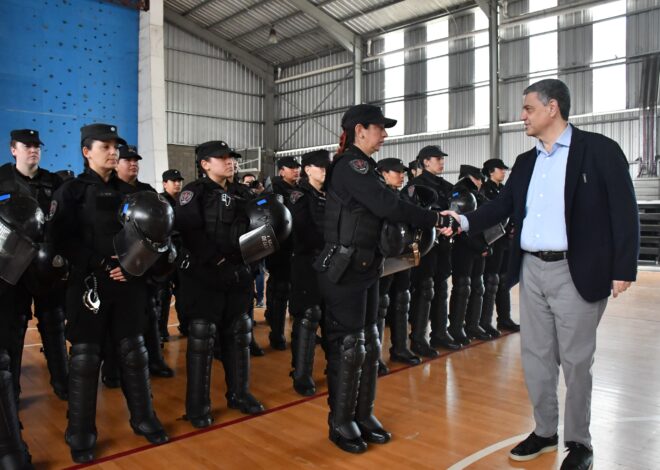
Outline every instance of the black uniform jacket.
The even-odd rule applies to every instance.
[[[568,262],[573,282],[581,296],[587,301],[594,302],[609,296],[613,280],[635,281],[640,240],[639,216],[633,187],[626,158],[618,144],[603,135],[582,131],[574,127],[568,157],[564,187],[565,218],[568,243]],[[512,286],[519,281],[522,253],[520,246],[520,236],[526,208],[527,194],[538,152],[534,148],[518,156],[504,188],[496,199],[488,202],[475,212],[466,215],[472,232],[480,232],[510,215],[518,228],[511,246],[508,277]]]
[[[115,254],[112,237],[122,229],[118,214],[123,197],[134,191],[133,187],[119,179],[114,170],[107,183],[94,171],[88,168],[76,178],[65,181],[55,194],[50,210],[50,224],[47,235],[54,242],[58,252],[62,252],[74,268],[82,272],[88,272],[102,267],[103,262]],[[94,190],[94,202],[86,207],[85,202],[87,190]],[[86,233],[92,227],[97,227],[102,235]]]
[[[376,162],[355,146],[350,146],[344,153],[336,157],[327,176],[326,185],[346,205],[358,204],[366,208],[377,217],[391,221],[408,223],[415,227],[426,228],[435,226],[438,219],[436,213],[422,208],[400,198],[398,193],[389,189],[382,181],[376,170]]]
[[[293,239],[294,253],[299,254],[318,254],[324,247],[323,230],[324,211],[326,199],[324,194],[318,191],[310,184],[308,180],[303,178],[299,184],[298,189],[291,191],[286,202],[291,212],[293,221],[292,235]]]

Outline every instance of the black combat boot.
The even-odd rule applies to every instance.
[[[94,460],[94,449],[97,438],[97,431],[95,425],[99,368],[100,368],[100,348],[94,344],[74,344],[71,349],[69,372],[68,426],[65,432],[65,440],[70,448],[73,461],[77,463],[85,463]]]
[[[153,408],[148,365],[148,354],[142,336],[122,339],[119,344],[119,353],[121,368],[121,384],[127,403],[130,414],[130,424],[136,435],[144,436],[151,444],[161,444],[167,442],[169,439]]]
[[[186,419],[190,421],[193,427],[202,428],[210,426],[212,422],[210,393],[213,347],[216,329],[214,324],[206,320],[197,319],[189,322],[189,329],[188,344],[186,354],[186,370],[187,374],[186,393]]]
[[[327,342],[327,370],[329,394],[327,399],[331,409],[328,420],[329,426],[329,439],[344,451],[352,453],[364,453],[367,449],[367,444],[361,436],[361,432],[355,420],[355,413],[362,365],[365,359],[364,332],[353,335],[348,335],[338,340]]]
[[[47,365],[51,378],[50,382],[54,392],[60,399],[66,401],[68,397],[68,357],[64,332],[64,312],[61,306],[42,312],[37,326],[42,340],[43,350],[46,360]]]
[[[238,409],[245,414],[257,414],[263,412],[265,408],[249,391],[250,362],[249,346],[251,337],[251,322],[248,315],[244,313],[234,321],[228,334],[223,334],[222,349],[222,360],[225,370],[225,379],[227,386],[226,398],[229,408]]]

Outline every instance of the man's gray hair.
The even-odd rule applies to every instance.
[[[566,84],[560,80],[556,79],[546,79],[533,83],[524,90],[523,95],[536,92],[540,101],[546,106],[552,98],[557,101],[561,115],[564,120],[568,120],[571,105],[570,100],[570,92]]]

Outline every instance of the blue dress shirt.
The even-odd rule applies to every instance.
[[[523,221],[521,237],[521,249],[529,252],[544,251],[568,251],[565,217],[565,204],[564,193],[566,169],[572,134],[572,127],[570,123],[552,147],[550,152],[546,151],[542,142],[538,141],[536,146],[537,157],[527,194],[525,217]],[[469,224],[467,218],[461,214],[460,219],[462,231],[469,231]]]
[[[537,157],[527,194],[525,217],[523,221],[521,236],[521,249],[525,251],[568,251],[565,217],[565,198],[564,193],[567,163],[572,134],[572,127],[570,123],[554,144],[548,153],[540,140],[536,143]]]

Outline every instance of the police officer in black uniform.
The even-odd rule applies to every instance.
[[[37,326],[42,339],[43,350],[51,377],[51,384],[56,395],[63,400],[67,399],[68,368],[68,360],[64,335],[64,298],[66,269],[53,269],[52,262],[53,254],[49,246],[42,244],[41,254],[26,273],[19,285],[15,287],[16,300],[22,311],[18,322],[21,326],[14,336],[15,343],[11,349],[11,367],[17,400],[20,393],[20,374],[23,345],[28,322],[31,317],[31,303],[34,298],[35,314],[39,321]],[[10,150],[15,159],[15,164],[8,163],[0,167],[0,189],[4,192],[13,192],[30,196],[37,200],[43,213],[48,215],[53,193],[62,184],[62,179],[57,175],[39,167],[41,155],[41,143],[38,131],[30,129],[12,130],[10,136]]]
[[[196,160],[204,176],[186,185],[180,196],[176,211],[176,226],[182,238],[183,245],[190,253],[188,268],[180,271],[180,280],[190,307],[188,343],[186,358],[187,372],[186,417],[195,428],[208,427],[213,422],[210,399],[211,367],[217,327],[227,388],[226,399],[229,407],[237,409],[246,414],[255,414],[264,410],[263,406],[249,391],[251,322],[247,312],[249,303],[252,299],[252,277],[249,267],[243,262],[238,237],[247,231],[246,202],[254,198],[248,188],[233,181],[235,160],[241,156],[222,141],[210,141],[196,147]]]
[[[482,234],[471,236],[464,232],[455,237],[452,253],[452,289],[450,303],[450,333],[456,340],[463,345],[469,344],[472,337],[483,341],[493,338],[479,326],[481,313],[482,299],[484,293],[483,276],[486,257],[491,251]],[[471,193],[477,199],[477,205],[483,204],[487,199],[478,192],[484,179],[480,169],[470,165],[460,165],[459,180],[454,186],[452,192],[457,195],[461,192]]]
[[[20,368],[24,337],[30,312],[32,297],[25,284],[26,270],[37,254],[37,243],[42,241],[45,217],[39,205],[44,201],[37,201],[32,194],[45,196],[43,190],[39,191],[44,170],[38,168],[42,143],[36,130],[25,129],[12,131],[10,135],[10,149],[17,163],[0,166],[0,247],[4,255],[0,267],[0,468],[19,469],[32,469],[31,457],[21,435],[21,426],[18,416],[18,403]]]
[[[330,163],[330,153],[325,150],[318,150],[304,154],[301,159],[304,176],[298,181],[298,188],[290,192],[288,204],[293,220],[293,255],[291,259],[291,293],[289,306],[293,321],[291,337],[292,345],[292,375],[294,390],[304,396],[311,396],[317,391],[312,375],[317,330],[322,317],[323,305],[316,277],[316,273],[312,267],[313,262],[323,248],[323,224],[326,198],[324,188],[326,170]]]
[[[486,266],[484,270],[484,301],[481,310],[481,328],[496,339],[500,334],[499,330],[504,330],[516,332],[520,330],[520,326],[511,319],[511,302],[510,293],[507,283],[507,275],[509,248],[513,234],[513,223],[504,221],[504,235],[493,244],[493,254],[486,258]],[[500,158],[492,158],[484,162],[482,173],[488,178],[481,188],[481,193],[489,200],[495,199],[502,189],[508,168]],[[497,305],[497,329],[493,328],[492,322],[494,305]]]
[[[376,171],[376,162],[369,156],[379,149],[387,135],[385,129],[394,126],[396,121],[384,117],[379,107],[364,104],[351,107],[344,115],[341,123],[343,131],[338,154],[335,158],[326,178],[327,196],[325,218],[325,246],[314,267],[319,271],[320,289],[326,304],[325,326],[323,332],[327,362],[330,414],[328,419],[330,440],[344,451],[355,453],[365,452],[368,442],[384,444],[392,437],[373,415],[380,344],[377,326],[379,292],[378,284],[383,258],[377,246],[383,220],[408,223],[418,227],[433,227],[439,220],[438,214],[405,202],[383,184]]]
[[[174,376],[174,372],[166,363],[163,356],[159,323],[165,298],[170,289],[168,280],[160,278],[154,270],[150,270],[145,276],[147,283],[148,294],[147,303],[147,327],[144,333],[145,344],[149,355],[149,371],[152,376],[170,378]],[[136,192],[143,191],[156,192],[155,188],[146,183],[139,181],[139,162],[142,158],[134,145],[120,147],[117,168],[117,174],[120,179],[134,188]]]
[[[165,342],[169,341],[169,334],[168,327],[171,299],[174,294],[175,298],[175,308],[180,325],[184,320],[182,295],[179,289],[178,275],[177,277],[176,269],[172,274],[168,276],[165,287],[162,291],[162,296],[160,301],[161,307],[159,321],[159,329],[161,341]],[[174,209],[179,196],[181,192],[184,179],[179,170],[175,169],[169,169],[162,173],[163,192],[160,193]],[[175,246],[181,244],[177,242],[178,234],[172,236]]]
[[[116,172],[119,145],[127,145],[118,135],[116,125],[92,124],[81,128],[81,146],[86,170],[76,178],[67,181],[56,191],[51,211],[51,234],[57,248],[61,249],[71,264],[66,303],[67,325],[66,330],[67,338],[72,344],[70,362],[68,424],[65,434],[74,461],[81,463],[93,460],[97,434],[95,422],[98,377],[103,348],[109,331],[118,352],[121,371],[121,384],[130,413],[130,425],[136,434],[145,436],[149,442],[159,444],[167,441],[168,437],[153,409],[148,363],[148,355],[142,335],[146,326],[146,280],[142,277],[130,276],[120,264],[115,248],[115,239],[123,230],[118,214],[124,197],[134,192],[133,188],[118,178]]]
[[[287,305],[290,293],[291,273],[291,265],[290,261],[293,250],[292,238],[289,238],[277,252],[266,258],[265,263],[269,275],[266,287],[266,310],[265,317],[271,328],[269,335],[270,344],[273,349],[282,350],[286,349],[286,343],[284,333]],[[300,172],[300,165],[294,157],[283,157],[277,160],[278,176],[271,179],[271,187],[266,190],[281,195],[284,201],[288,201],[292,191],[296,190]]]
[[[382,348],[386,320],[389,316],[391,346],[390,351],[390,360],[410,365],[415,365],[421,362],[420,358],[410,351],[407,345],[408,315],[411,297],[410,289],[410,270],[404,270],[391,275],[381,277],[379,283],[379,290],[378,319],[377,324],[381,346],[381,356],[378,367],[379,375],[386,375],[389,371],[382,358]],[[377,162],[377,168],[387,187],[398,194],[403,185],[406,168],[399,158],[385,158]]]
[[[448,313],[448,279],[452,272],[451,257],[451,240],[446,237],[437,237],[435,246],[421,261],[420,266],[412,271],[412,285],[413,295],[411,309],[411,350],[415,353],[429,358],[437,357],[438,353],[433,348],[442,347],[453,351],[461,347],[447,331]],[[441,176],[444,171],[444,160],[447,155],[438,145],[430,145],[421,149],[417,156],[417,160],[423,169],[421,174],[409,182],[409,185],[421,185],[433,189],[437,194],[437,199],[432,208],[439,211],[447,209],[452,185]],[[429,318],[431,323],[430,345],[426,338],[426,334]]]

